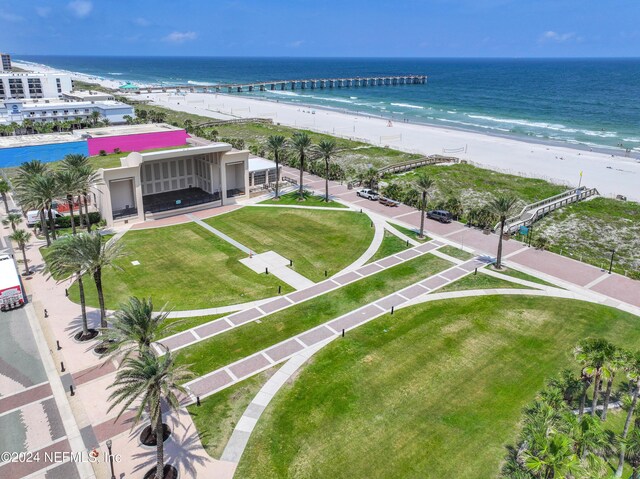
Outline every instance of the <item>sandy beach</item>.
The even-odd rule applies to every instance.
[[[337,136],[361,140],[372,144],[425,155],[444,154],[458,157],[476,165],[507,173],[544,179],[574,187],[580,184],[597,188],[601,195],[609,197],[624,195],[629,199],[640,201],[640,160],[587,150],[507,138],[454,129],[400,122],[389,123],[386,119],[356,115],[342,112],[223,94],[211,94],[197,93],[182,95],[164,93],[133,95],[132,99],[151,100],[153,104],[176,110],[219,119],[246,118],[268,118],[283,125],[332,134]],[[71,72],[74,78],[89,82],[97,82],[108,88],[117,88],[122,82],[84,75]],[[30,65],[15,63],[25,69],[34,68]],[[42,66],[40,70],[55,70]]]

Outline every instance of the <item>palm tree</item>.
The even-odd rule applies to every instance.
[[[169,312],[154,313],[152,299],[130,297],[127,302],[122,304],[112,317],[110,327],[102,330],[108,350],[105,354],[123,354],[125,360],[133,351],[149,351],[152,343],[160,339],[169,330],[169,326],[166,322]],[[171,326],[177,324],[172,322]]]
[[[25,133],[28,133],[33,131],[34,122],[30,119],[26,119],[22,121],[22,127],[25,131]]]
[[[101,328],[107,328],[106,314],[102,281],[102,272],[105,268],[110,267],[120,269],[115,263],[116,260],[124,256],[123,246],[123,242],[110,241],[104,242],[99,233],[83,233],[76,236],[74,241],[75,255],[82,266],[83,271],[92,275],[97,291],[100,309]]]
[[[337,146],[335,140],[331,139],[327,140],[323,140],[318,144],[318,148],[320,152],[321,156],[325,162],[325,202],[329,202],[329,184],[328,186],[329,177],[330,161],[337,151]]]
[[[123,119],[124,119],[127,125],[130,125],[134,123],[134,118],[129,115],[123,115]]]
[[[640,429],[636,426],[624,441],[625,457],[632,468],[632,474],[629,479],[640,479],[639,471],[640,467]]]
[[[421,216],[420,231],[419,238],[424,238],[424,220],[426,211],[427,201],[427,197],[429,190],[433,187],[434,181],[424,172],[418,172],[415,184],[416,188],[420,191],[421,195],[420,208],[421,212]]]
[[[281,135],[272,135],[268,138],[267,147],[273,154],[276,166],[275,198],[275,199],[279,199],[279,185],[280,169],[279,165],[280,159],[280,155],[283,151],[285,144],[285,137]]]
[[[22,253],[23,257],[25,271],[24,275],[27,276],[30,274],[27,257],[26,256],[26,246],[32,237],[31,233],[25,230],[17,230],[8,237],[17,244]]]
[[[607,385],[603,402],[603,411],[601,417],[602,421],[605,421],[607,417],[608,409],[612,391],[613,383],[617,372],[622,368],[623,368],[627,361],[626,352],[620,349],[616,348],[612,355],[608,360],[604,369],[606,373]]]
[[[82,193],[82,179],[76,169],[66,168],[64,162],[61,169],[56,172],[56,180],[59,186],[60,192],[64,194],[69,208],[71,226],[72,228],[72,234],[76,235],[76,228],[74,214],[74,195]]]
[[[6,218],[2,221],[3,225],[10,225],[14,233],[17,229],[17,225],[21,223],[23,220],[22,215],[21,215],[17,213],[9,213]]]
[[[592,377],[594,386],[592,404],[591,415],[595,416],[597,407],[599,391],[603,374],[607,374],[604,369],[606,365],[615,352],[615,348],[612,344],[605,340],[588,338],[579,342],[574,351],[575,358],[584,366],[583,373]],[[583,399],[586,392],[586,390],[583,394]]]
[[[517,197],[511,196],[499,196],[494,198],[489,202],[488,206],[491,212],[498,216],[500,223],[500,232],[499,236],[497,256],[495,264],[495,269],[501,269],[502,265],[501,263],[502,259],[502,244],[505,224],[507,219],[512,213],[518,201]]]
[[[82,323],[82,332],[75,337],[82,342],[91,339],[97,334],[97,330],[90,330],[87,323],[86,304],[83,279],[85,273],[83,259],[78,255],[76,246],[80,235],[73,236],[67,235],[54,242],[48,250],[45,272],[59,281],[75,276],[79,289]]]
[[[2,198],[5,207],[6,213],[7,214],[9,214],[9,209],[7,196],[8,194],[11,190],[11,188],[9,184],[4,178],[0,178],[0,195]]]
[[[20,167],[18,175],[14,181],[16,188],[16,193],[23,208],[31,208],[39,211],[41,227],[45,235],[48,247],[51,243],[50,233],[55,240],[55,225],[53,215],[51,208],[53,200],[58,196],[58,192],[57,183],[52,173],[45,169],[40,173],[27,173],[33,167],[33,172],[38,170],[40,162],[29,162],[29,164],[24,164]],[[44,214],[48,212],[48,219]]]
[[[136,414],[133,422],[134,426],[139,423],[145,410],[149,412],[152,427],[155,431],[157,452],[157,461],[155,478],[160,479],[164,478],[163,419],[162,404],[166,404],[171,411],[179,407],[178,393],[186,394],[186,390],[181,384],[193,376],[184,366],[176,366],[173,357],[169,351],[158,358],[151,350],[140,351],[139,357],[129,357],[122,364],[113,383],[109,388],[115,388],[109,397],[110,404],[109,411],[118,405],[122,406],[118,414],[118,418],[136,402]]]
[[[305,159],[312,144],[311,139],[306,132],[296,132],[293,136],[291,142],[293,148],[298,155],[299,161],[299,169],[300,173],[299,180],[299,199],[300,201],[304,200],[304,193],[303,176]]]
[[[633,354],[629,354],[625,369],[627,373],[627,377],[630,381],[633,387],[633,391],[630,405],[627,412],[627,416],[621,436],[621,443],[619,461],[615,476],[617,477],[621,477],[623,471],[625,454],[625,444],[633,416],[637,407],[638,397],[640,390],[640,353],[637,352]]]
[[[581,469],[580,460],[573,450],[571,439],[566,435],[560,433],[556,433],[546,438],[540,449],[534,452],[530,451],[525,452],[524,457],[525,466],[538,477],[547,479],[556,478],[579,477],[575,474],[580,473]]]
[[[96,111],[92,111],[89,117],[89,119],[93,125],[94,126],[96,126],[101,117],[101,116],[100,112]]]
[[[77,193],[78,197],[78,204],[79,210],[80,226],[86,225],[87,231],[91,232],[91,225],[88,208],[88,192],[91,186],[98,184],[101,181],[96,171],[91,164],[87,156],[80,154],[70,154],[65,156],[62,162],[62,168],[73,170],[78,176],[80,187]],[[85,208],[84,217],[83,219],[83,200]]]

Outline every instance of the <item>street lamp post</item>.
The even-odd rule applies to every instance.
[[[116,479],[114,468],[112,450],[112,442],[110,439],[106,441],[107,449],[108,447],[109,458],[111,473],[111,479]]]
[[[612,272],[613,260],[614,262],[615,249],[612,249],[611,252],[611,256],[609,269],[608,274],[611,274]]]

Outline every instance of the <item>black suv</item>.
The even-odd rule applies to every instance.
[[[442,223],[451,223],[452,219],[452,217],[451,213],[445,210],[432,210],[427,212],[427,218],[433,219],[441,222]]]

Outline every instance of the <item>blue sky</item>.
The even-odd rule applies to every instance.
[[[18,54],[258,56],[491,57],[541,57],[640,56],[640,0],[371,0],[86,0],[0,0],[0,50]]]

